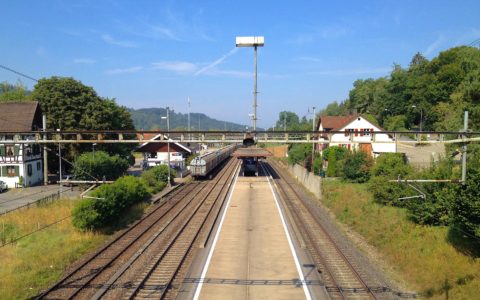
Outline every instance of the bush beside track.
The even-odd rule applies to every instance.
[[[152,194],[163,190],[168,179],[168,170],[166,166],[158,166],[143,173],[141,178],[130,176],[125,176],[118,179],[113,183],[109,185],[102,185],[91,193],[92,198],[83,199],[78,202],[73,210],[72,217],[72,222],[75,227],[82,231],[97,230],[112,224],[116,221],[119,216],[133,205],[146,200]]]

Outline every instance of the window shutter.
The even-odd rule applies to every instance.
[[[16,145],[14,147],[14,155],[17,156],[19,155],[20,146]]]
[[[5,146],[4,145],[0,145],[0,156],[5,156]]]
[[[19,166],[14,166],[15,168],[15,176],[19,176]]]
[[[1,173],[2,175],[0,176],[4,177],[7,177],[7,168],[6,166],[2,166],[1,169]]]

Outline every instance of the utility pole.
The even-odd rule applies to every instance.
[[[170,161],[170,140],[169,133],[170,135],[169,116],[169,108],[167,105],[166,110],[166,117],[161,117],[162,119],[166,119],[167,123],[167,130],[168,134],[167,139],[167,161],[168,167],[167,165],[168,175],[168,179],[167,186],[170,187],[171,187],[171,182]]]
[[[44,184],[45,186],[48,185],[48,168],[47,149],[47,145],[45,144],[43,144],[43,164],[44,170],[43,168]],[[47,125],[47,119],[46,114],[43,114],[42,117],[43,130],[45,133]],[[46,134],[43,135],[44,140],[48,139],[47,138]]]
[[[190,132],[190,97],[188,97],[188,132]]]
[[[462,184],[466,185],[466,177],[467,169],[466,171],[467,163],[467,143],[463,143],[462,150]],[[468,111],[465,111],[464,114],[464,133],[466,133],[468,129]],[[466,138],[466,135],[463,135],[463,138]]]
[[[312,127],[312,151],[311,168],[312,173],[313,171],[314,158],[315,150],[315,142],[313,141],[315,129],[315,120],[316,116],[315,111],[316,107],[314,106],[313,105],[313,110]]]
[[[168,186],[171,187],[171,183],[170,162],[170,139],[169,134],[170,136],[169,116],[169,107],[167,106],[167,122],[168,140],[167,144],[168,160]]]
[[[284,112],[283,115],[283,130],[286,131],[286,112]]]
[[[58,147],[59,165],[59,187],[61,193],[63,188],[62,177],[62,165],[61,148],[61,144],[60,141]],[[60,132],[58,136],[60,140],[61,139],[61,135]],[[60,130],[62,129],[57,129],[58,132],[62,131]]]

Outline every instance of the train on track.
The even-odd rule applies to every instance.
[[[233,152],[237,149],[237,145],[230,145],[220,149],[216,151],[209,152],[193,159],[190,163],[190,171],[192,176],[199,178],[208,176],[209,173],[224,161],[231,156]]]

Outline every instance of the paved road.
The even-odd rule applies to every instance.
[[[40,199],[58,192],[60,187],[57,185],[49,185],[47,186],[39,186],[31,187],[20,189],[10,189],[6,192],[0,193],[0,213],[11,210],[29,203],[32,203]],[[64,187],[61,194],[67,197],[78,197],[80,193],[77,188],[71,191],[72,188]]]

